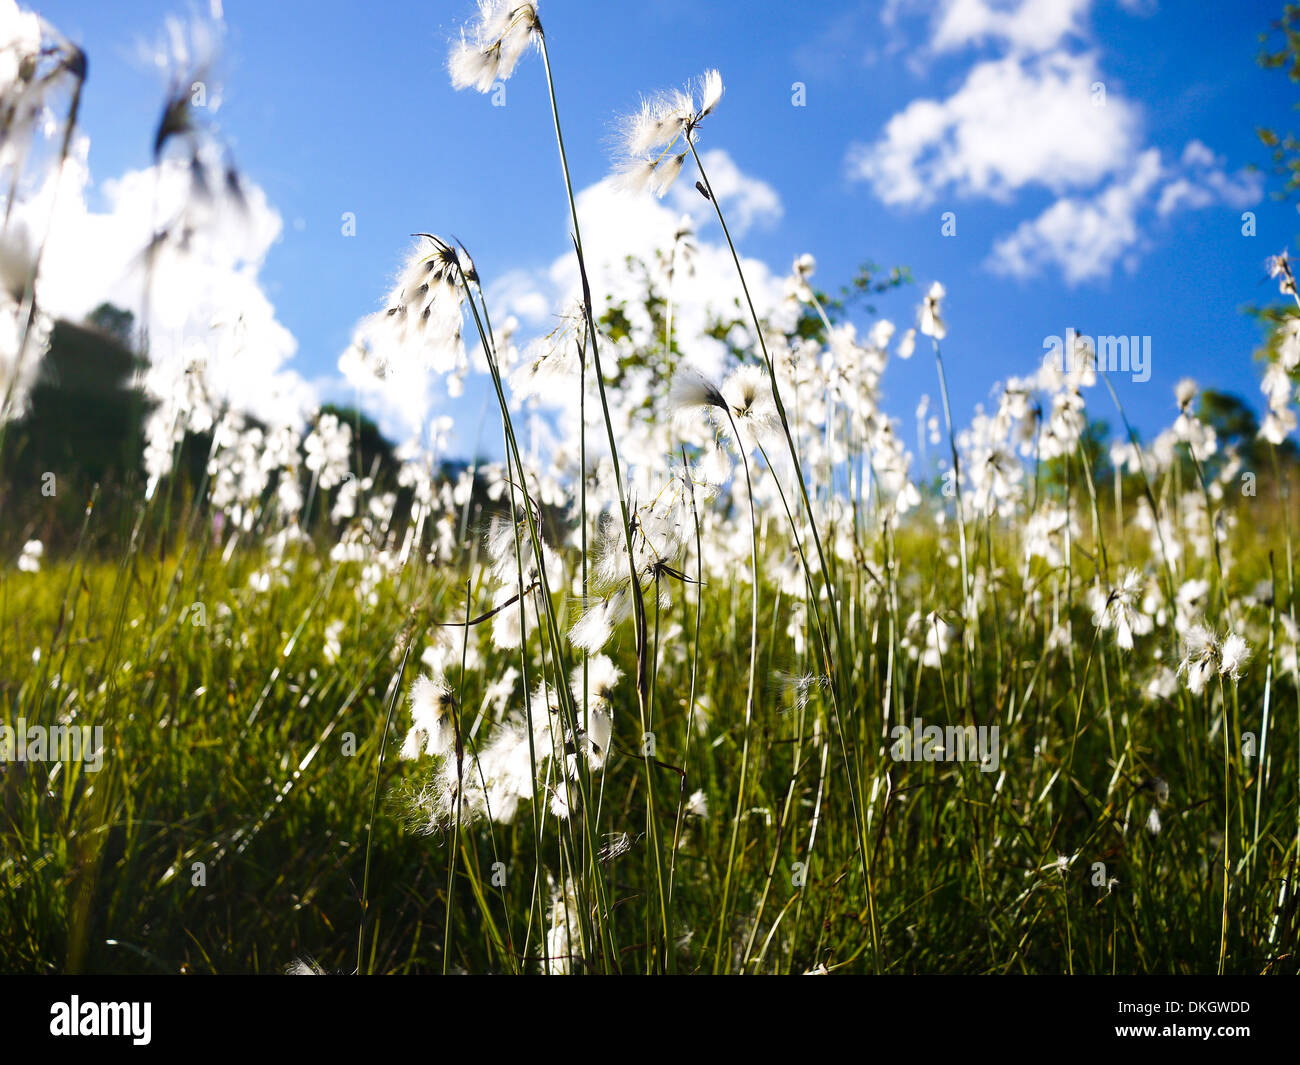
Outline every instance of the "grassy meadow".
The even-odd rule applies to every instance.
[[[207,380],[219,355],[134,376],[139,436],[128,473],[113,481],[35,464],[33,413],[54,410],[31,368],[61,343],[41,311],[40,254],[4,298],[16,354],[4,367],[0,458],[11,461],[0,577],[0,970],[31,973],[1282,973],[1299,972],[1300,693],[1297,689],[1294,400],[1300,333],[1288,302],[1266,351],[1269,422],[1186,380],[1171,399],[1171,426],[1145,442],[1131,432],[1099,347],[1085,337],[998,384],[981,408],[948,394],[944,367],[964,354],[943,320],[944,286],[917,291],[915,327],[869,322],[816,286],[813,257],[796,259],[780,293],[753,291],[696,137],[726,138],[726,104],[717,70],[679,92],[649,97],[625,122],[614,168],[622,187],[648,193],[693,181],[725,240],[725,257],[699,258],[689,226],[669,235],[635,302],[593,285],[569,177],[548,46],[536,4],[490,1],[451,48],[454,87],[545,94],[559,154],[528,164],[555,181],[556,210],[571,230],[579,284],[550,336],[519,344],[491,304],[491,271],[459,243],[419,233],[391,290],[344,357],[353,372],[489,382],[482,457],[456,464],[439,422],[411,446],[375,450],[358,411],[319,410],[277,426],[228,407]],[[84,55],[45,27],[34,55],[58,123],[31,130],[57,162],[65,158],[85,75]],[[213,135],[186,102],[191,76],[182,70],[156,135],[160,184],[204,173]],[[208,175],[148,242],[146,294],[239,185]],[[889,359],[915,358],[933,365],[935,404],[905,423],[883,409]],[[703,326],[684,311],[692,270],[720,270],[734,303]],[[121,365],[149,364],[149,338],[119,330]],[[870,294],[911,284],[897,270],[850,282]],[[80,758],[30,746],[85,730]],[[411,222],[452,227],[472,244],[473,215]],[[1287,302],[1297,289],[1285,255],[1271,263]]]
[[[546,965],[554,877],[573,860],[599,885],[602,958],[584,945],[582,966],[602,970],[938,972],[1186,972],[1227,971],[1295,972],[1296,907],[1282,890],[1297,858],[1297,706],[1294,676],[1279,677],[1278,599],[1236,600],[1246,631],[1261,634],[1260,652],[1238,684],[1155,696],[1143,692],[1154,660],[1176,665],[1181,646],[1173,615],[1133,655],[1094,627],[1085,601],[1099,544],[1083,535],[1067,568],[1023,565],[1013,529],[974,532],[975,580],[988,589],[971,633],[969,671],[959,634],[933,669],[901,647],[913,604],[953,614],[961,593],[951,539],[925,530],[863,544],[883,560],[878,570],[845,566],[838,576],[850,674],[839,716],[825,690],[802,691],[787,679],[789,599],[769,583],[760,588],[757,710],[746,726],[748,590],[710,579],[650,624],[660,637],[651,677],[655,762],[640,757],[635,692],[612,692],[615,738],[581,835],[570,821],[544,820],[539,851],[529,818],[425,836],[409,830],[409,794],[423,782],[419,765],[396,757],[402,724],[388,713],[417,670],[405,651],[441,638],[439,620],[464,616],[462,570],[416,562],[376,585],[368,602],[357,562],[332,562],[310,542],[283,563],[286,582],[262,593],[248,579],[265,557],[253,550],[222,559],[208,536],[178,542],[166,560],[140,553],[118,567],[82,557],[3,579],[5,699],[32,723],[91,721],[104,726],[108,749],[97,774],[74,764],[5,767],[2,953],[8,970],[273,971],[307,953],[329,971],[538,971]],[[999,723],[1002,756],[996,773],[969,762],[905,762],[891,758],[888,725],[919,717],[932,724]],[[1239,587],[1288,588],[1264,526],[1252,521],[1229,540]],[[476,666],[455,677],[460,707],[483,707],[490,685],[518,659],[471,629]],[[1102,530],[1111,559],[1141,556],[1144,548],[1113,528]],[[611,651],[626,675],[635,673],[635,650],[626,636]],[[1234,738],[1246,730],[1267,739],[1247,758]],[[744,807],[735,821],[739,772],[749,742]],[[1069,621],[1078,640],[1053,646],[1052,631]],[[786,550],[776,523],[759,550]],[[674,947],[659,937],[666,912]]]

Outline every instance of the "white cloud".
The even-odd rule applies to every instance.
[[[851,147],[849,160],[851,175],[869,182],[878,198],[890,205],[924,206],[947,194],[1007,201],[1014,192],[1033,184],[1060,192],[1092,185],[1124,166],[1135,154],[1138,141],[1138,114],[1134,107],[1112,92],[1103,106],[1094,106],[1092,86],[1100,78],[1095,56],[1057,52],[1039,56],[1011,56],[974,65],[960,89],[945,100],[918,99],[891,118],[876,143]]]
[[[505,272],[491,282],[492,306],[503,306],[522,319],[533,322],[542,322],[556,310],[538,287],[537,276],[524,269],[516,269]]]
[[[644,343],[652,340],[651,323],[643,305],[644,274],[627,266],[628,257],[646,263],[658,293],[666,296],[666,282],[656,254],[669,251],[684,213],[695,231],[693,270],[679,262],[672,290],[674,335],[685,360],[709,374],[721,371],[726,345],[702,334],[715,318],[748,320],[734,263],[717,224],[713,206],[698,193],[688,172],[663,201],[618,189],[608,178],[579,191],[576,202],[584,238],[584,249],[597,315],[603,310],[605,300],[622,305],[634,336]],[[515,315],[521,323],[514,340],[520,349],[552,329],[555,315],[580,294],[580,281],[573,251],[561,248],[548,267],[530,272],[515,271],[488,285],[494,316]],[[735,240],[751,227],[774,224],[782,215],[781,199],[771,186],[742,172],[724,151],[716,150],[701,154]],[[571,385],[564,383],[539,389],[538,401],[554,413],[554,425],[529,416],[529,438],[540,440],[553,430],[555,439],[575,439],[578,416]],[[763,317],[783,306],[784,279],[759,260],[742,256],[742,265],[757,312]],[[598,436],[589,439],[589,446],[602,447]]]
[[[195,224],[186,248],[167,247],[157,255],[149,301],[149,357],[162,370],[202,355],[212,396],[272,423],[291,421],[314,403],[313,389],[287,364],[296,353],[296,339],[279,320],[259,277],[267,253],[280,235],[283,223],[259,186],[245,182],[242,212],[221,198],[191,216]],[[82,137],[65,166],[56,198],[53,177],[16,209],[29,234],[39,235],[49,228],[38,289],[41,304],[52,315],[78,321],[104,301],[132,311],[139,320],[144,297],[148,238],[187,203],[191,181],[188,163],[164,163],[160,171],[137,170],[103,183],[104,210],[91,209],[86,199],[91,186],[87,140]]]
[[[684,337],[703,327],[710,312],[737,317],[735,302],[743,296],[731,257],[716,223],[713,206],[695,190],[687,172],[664,201],[618,189],[609,177],[580,191],[576,199],[593,297],[633,302],[640,293],[641,279],[625,267],[628,256],[654,266],[656,252],[670,250],[674,233],[684,213],[698,234],[694,276],[676,285],[674,314]],[[532,272],[515,270],[488,284],[492,304],[532,327],[549,327],[550,317],[580,293],[580,281],[573,253],[562,250],[546,268]],[[784,212],[779,196],[771,186],[742,172],[725,152],[715,149],[701,154],[715,192],[737,241],[753,226],[774,224]],[[760,260],[743,259],[746,277],[760,314],[776,305],[782,294],[782,284]]]
[[[1050,265],[1058,268],[1069,285],[1106,276],[1122,260],[1132,265],[1141,240],[1137,219],[1138,210],[1160,178],[1162,171],[1159,150],[1150,148],[1141,155],[1131,173],[1090,197],[1060,199],[1035,219],[1021,223],[1014,232],[995,243],[988,265],[996,272],[1020,278],[1036,275]]]
[[[387,367],[386,377],[381,378],[345,356],[337,363],[341,375],[321,387],[322,395],[335,403],[360,407],[376,419],[382,431],[393,439],[404,440],[422,435],[429,422],[430,413],[438,399],[445,397],[445,387],[423,360],[403,357],[384,348],[379,336],[371,336],[372,342],[379,341],[375,354]]]
[[[1222,160],[1200,141],[1189,141],[1177,161],[1165,164],[1158,149],[1150,147],[1140,155],[1132,170],[1092,196],[1060,199],[1033,220],[1021,223],[1014,232],[996,242],[987,264],[996,272],[1020,278],[1030,277],[1049,267],[1057,267],[1069,285],[1101,279],[1122,262],[1132,269],[1145,243],[1140,217],[1154,199],[1154,212],[1163,219],[1179,211],[1205,208],[1221,203],[1237,211],[1258,201],[1263,192],[1260,176],[1243,170],[1232,176],[1224,170]]]
[[[943,52],[996,39],[1017,50],[1044,51],[1055,47],[1065,37],[1082,33],[1082,20],[1093,0],[956,0],[950,0],[937,11],[931,45],[936,51]]]
[[[989,44],[1003,54],[973,64],[959,88],[945,99],[917,98],[890,118],[874,142],[849,146],[850,176],[867,182],[883,204],[919,208],[949,196],[1011,204],[1021,192],[1045,188],[1060,198],[995,242],[986,264],[996,272],[1024,279],[1055,267],[1070,285],[1105,277],[1121,264],[1132,270],[1149,239],[1145,232],[1151,219],[1220,204],[1239,210],[1258,201],[1263,192],[1260,176],[1244,171],[1228,174],[1223,160],[1198,139],[1187,143],[1178,159],[1166,162],[1161,150],[1143,142],[1141,108],[1105,81],[1096,50],[1076,50],[1075,41],[1087,39],[1091,0],[946,0],[930,13],[929,40],[917,54],[936,55]],[[911,0],[892,0],[881,20],[893,28],[900,10],[927,10]],[[1120,0],[1120,7],[1137,16],[1151,11],[1150,0]]]
[[[1263,195],[1263,176],[1257,172],[1243,171],[1231,176],[1223,169],[1223,159],[1198,140],[1193,140],[1186,145],[1181,157],[1183,173],[1166,184],[1162,190],[1156,206],[1157,214],[1163,218],[1183,209],[1202,209],[1218,203],[1240,210],[1257,203]]]
[[[711,186],[723,207],[733,237],[739,238],[755,226],[766,227],[776,224],[783,216],[783,206],[775,189],[761,180],[744,174],[725,151],[716,149],[701,152],[701,158],[708,172]],[[683,180],[672,188],[671,198],[679,210],[706,224],[714,217],[714,212],[689,180]]]

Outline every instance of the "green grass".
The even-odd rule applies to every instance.
[[[664,854],[674,851],[671,963],[680,971],[802,972],[811,967],[878,972],[1215,972],[1224,902],[1222,830],[1229,830],[1226,972],[1297,972],[1295,899],[1278,912],[1280,883],[1295,874],[1297,828],[1297,699],[1293,679],[1273,671],[1267,775],[1231,743],[1226,791],[1221,690],[1150,702],[1139,695],[1157,651],[1172,665],[1180,655],[1172,625],[1159,626],[1127,654],[1093,627],[1082,596],[1092,578],[1091,543],[1076,544],[1072,581],[1035,559],[1026,582],[1009,534],[971,530],[977,580],[991,579],[975,637],[970,704],[963,704],[962,638],[955,636],[940,670],[920,668],[896,643],[909,612],[936,608],[957,623],[960,579],[940,558],[954,549],[919,524],[864,568],[839,572],[841,607],[852,672],[841,722],[819,689],[801,710],[779,688],[777,671],[802,672],[785,633],[789,602],[770,586],[760,596],[758,684],[746,794],[725,927],[718,926],[740,762],[749,649],[749,585],[706,579],[698,643],[692,589],[657,624],[684,631],[659,647],[654,669],[656,763],[641,759],[631,628],[624,626],[612,651],[626,675],[615,691],[615,752],[596,784],[595,839],[629,833],[627,853],[597,864],[610,903],[594,915],[613,949],[589,952],[590,968],[644,971],[666,965],[653,933],[662,918],[646,828],[646,780],[652,781]],[[407,683],[435,622],[464,616],[459,574],[414,563],[367,602],[356,592],[361,568],[306,548],[284,586],[256,593],[248,578],[262,559],[238,552],[229,563],[191,543],[162,563],[138,553],[122,567],[76,560],[0,577],[0,689],[8,720],[102,724],[108,748],[100,773],[71,764],[7,764],[2,780],[0,964],[6,971],[273,972],[306,953],[334,972],[356,969],[370,801],[404,630],[414,642]],[[559,881],[569,834],[544,818],[540,860],[527,810],[510,825],[468,825],[461,833],[450,908],[447,877],[456,837],[405,832],[401,796],[429,767],[396,758],[408,720],[398,704],[382,767],[361,965],[370,972],[541,970],[548,875]],[[894,721],[999,724],[1003,754],[997,774],[970,763],[906,763],[891,759],[882,708],[889,699]],[[1228,710],[1259,737],[1268,663],[1269,606],[1238,604],[1255,652]],[[1268,539],[1254,523],[1234,538],[1233,600],[1269,576]],[[484,626],[472,631],[485,659],[457,691],[467,717],[518,652],[494,652]],[[698,657],[696,685],[709,722],[688,741],[690,669]],[[1075,643],[1045,650],[1052,612],[1070,613]],[[702,789],[711,815],[677,821],[678,798]],[[1158,835],[1143,827],[1156,800],[1153,777],[1169,783]],[[870,888],[864,878],[848,774],[869,848]],[[326,659],[324,627],[345,621],[338,660]],[[1107,544],[1110,559],[1143,552],[1137,541]],[[774,522],[759,549],[784,550]],[[492,862],[505,862],[505,886],[492,885]],[[1094,887],[1094,862],[1117,884]],[[1075,856],[1065,873],[1051,867],[1059,855]]]
[[[1100,426],[1082,406],[1083,366],[1036,376],[1033,401],[1005,392],[997,416],[962,433],[950,407],[933,313],[919,319],[933,345],[947,439],[918,476],[956,485],[963,507],[937,486],[900,519],[909,464],[879,409],[883,347],[848,342],[804,277],[794,332],[777,333],[761,318],[693,136],[717,100],[718,76],[652,107],[666,158],[691,161],[725,238],[744,303],[708,332],[728,341],[727,380],[705,388],[682,372],[696,338],[673,333],[673,280],[643,293],[648,333],[588,283],[548,44],[531,4],[481,11],[484,25],[452,45],[453,82],[486,86],[532,45],[540,54],[584,303],[546,355],[518,352],[494,331],[484,289],[463,248],[422,233],[375,329],[396,328],[407,359],[477,347],[492,380],[503,460],[467,476],[467,510],[443,482],[394,516],[353,452],[360,516],[328,529],[334,471],[308,480],[300,454],[251,443],[267,480],[239,490],[252,530],[231,539],[236,507],[169,475],[147,503],[88,510],[80,541],[31,495],[16,526],[59,533],[39,573],[0,568],[0,724],[101,727],[107,746],[99,772],[74,761],[0,764],[0,967],[7,971],[275,972],[307,956],[331,972],[1296,973],[1300,844],[1300,696],[1297,689],[1291,448],[1266,455],[1252,428],[1193,459],[1191,395],[1173,435],[1144,454],[1141,476],[1110,480]],[[578,607],[622,594],[629,606],[607,647],[623,676],[610,692],[614,739],[603,767],[563,747],[589,725],[574,624]],[[463,817],[455,800],[430,821],[426,799],[474,783],[503,712],[532,715],[526,771],[493,778],[494,803],[520,774],[539,790],[507,821]],[[507,378],[528,360],[557,356],[581,426],[545,459],[519,446]],[[900,759],[894,729],[912,724],[998,729],[998,764]],[[1245,672],[1224,669],[1196,693],[1185,677],[1151,698],[1152,677],[1178,667],[1197,621],[1250,643]],[[411,720],[408,693],[435,639],[447,664],[426,708],[455,738],[412,762],[397,757]],[[1152,622],[1129,649],[1093,613],[1130,568],[1142,576],[1135,609]],[[1050,497],[1081,530],[1052,539],[1060,560],[1025,556],[1031,523]],[[521,649],[496,650],[486,615],[513,610],[526,630]],[[232,442],[212,436],[189,456],[231,475]],[[77,83],[60,142],[66,157],[86,67],[72,51],[61,62]],[[728,437],[730,477],[701,459],[715,430]],[[1163,523],[1160,542],[1138,527],[1143,498]],[[1208,581],[1204,595],[1180,613],[1175,602],[1189,580]],[[490,549],[481,538],[493,516],[514,524]],[[204,524],[220,505],[229,509],[222,542]],[[488,693],[516,668],[521,679],[499,704]],[[982,514],[995,480],[1004,491],[999,518]],[[1031,437],[1019,480],[1002,469]],[[428,453],[402,470],[418,479],[436,467]],[[153,423],[155,447],[187,429]],[[1236,459],[1252,468],[1251,495],[1236,481]],[[333,561],[338,545],[354,547],[363,561]]]

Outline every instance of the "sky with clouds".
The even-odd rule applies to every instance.
[[[699,264],[680,311],[684,328],[738,295],[728,253],[689,175],[661,200],[617,192],[609,182],[612,123],[646,92],[676,86],[716,65],[727,92],[699,140],[761,305],[775,304],[792,260],[805,251],[818,257],[817,284],[834,291],[864,260],[909,266],[920,284],[877,301],[881,314],[910,326],[924,285],[937,278],[947,286],[945,360],[958,419],[964,421],[999,379],[1032,371],[1049,336],[1080,332],[1151,337],[1150,380],[1115,380],[1126,410],[1148,438],[1174,417],[1173,384],[1186,374],[1261,404],[1253,355],[1261,333],[1242,308],[1274,298],[1262,264],[1300,234],[1295,208],[1271,201],[1257,125],[1291,128],[1296,91],[1282,75],[1257,68],[1258,40],[1280,5],[1259,0],[1214,5],[1152,0],[897,0],[770,5],[673,0],[624,5],[542,0],[545,23],[596,292],[631,293],[622,259],[664,247],[684,213],[698,225]],[[353,397],[336,366],[360,318],[377,308],[416,231],[454,235],[470,246],[498,316],[515,315],[521,339],[547,330],[576,279],[540,61],[525,57],[501,102],[451,89],[445,71],[446,46],[470,2],[374,3],[224,0],[225,36],[211,118],[232,150],[251,191],[240,229],[215,242],[201,269],[168,271],[154,314],[191,303],[241,308],[245,359],[227,366],[221,388],[257,408]],[[46,299],[61,314],[82,314],[102,298],[132,304],[129,253],[156,208],[148,163],[166,77],[154,62],[165,17],[196,10],[179,3],[52,0],[36,8],[91,57],[81,142],[47,257],[58,278]],[[426,397],[454,419],[458,450],[468,454],[482,438],[486,390],[476,382],[455,399],[427,380],[362,400],[400,438]],[[908,419],[921,394],[935,392],[933,361],[892,359],[883,382],[887,409]],[[163,348],[195,343],[194,323],[163,321]],[[1253,213],[1255,236],[1243,235],[1243,212]]]

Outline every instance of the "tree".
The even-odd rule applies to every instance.
[[[1291,82],[1300,82],[1300,3],[1288,3],[1283,6],[1281,18],[1274,22],[1269,32],[1260,35],[1261,44],[1265,46],[1257,60],[1263,69],[1285,70]],[[1300,140],[1289,131],[1280,134],[1271,128],[1257,127],[1257,134],[1266,147],[1270,148],[1274,174],[1283,179],[1281,188],[1273,193],[1276,198],[1285,200],[1300,192]]]
[[[134,383],[146,361],[129,345],[134,320],[130,312],[103,304],[81,325],[60,319],[53,328],[49,346],[23,418],[13,425],[0,470],[0,503],[7,515],[31,522],[44,538],[70,535],[77,529],[94,486],[100,488],[100,525],[138,484],[143,424],[151,405]],[[8,535],[18,535],[17,522],[8,522]]]

